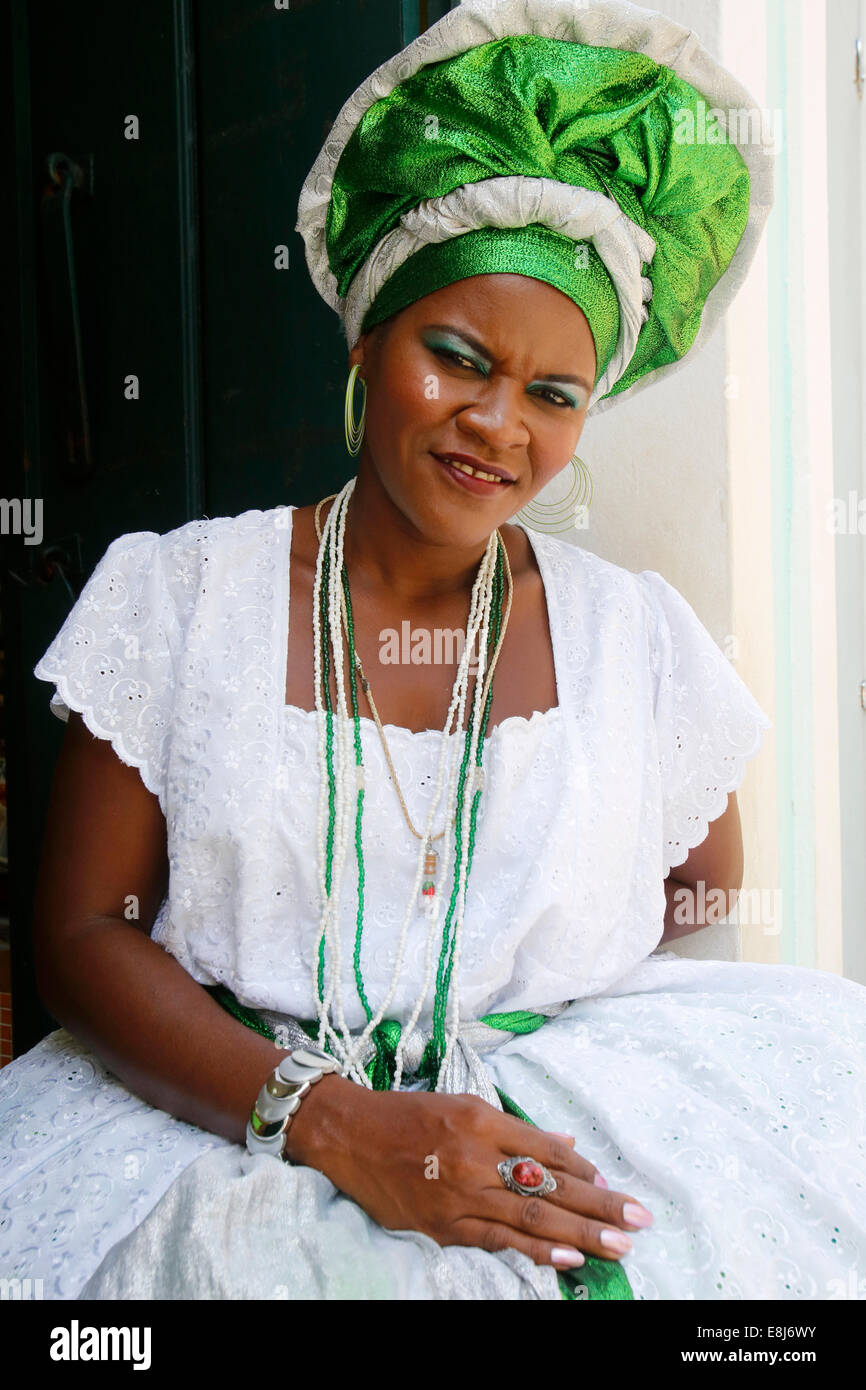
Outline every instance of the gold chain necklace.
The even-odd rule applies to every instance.
[[[383,728],[374,700],[369,680],[365,675],[356,645],[355,663],[359,676],[361,687],[368,700],[379,734],[385,756],[404,817],[411,832],[419,841],[423,838],[413,825],[400,787],[395,767],[391,758]],[[513,579],[506,548],[500,535],[505,570],[507,594],[499,636],[486,676],[481,699],[481,709],[483,710],[504,638],[512,603]],[[435,879],[438,867],[438,855],[432,844],[446,833],[444,829],[435,835],[427,838],[424,865],[423,897],[432,898],[435,893]],[[321,544],[320,512],[323,505],[338,495],[332,494],[320,500],[315,510],[315,525],[318,539]],[[340,598],[342,622],[348,639],[347,617],[345,605],[345,597],[341,587]],[[484,773],[478,768],[478,772],[482,778]]]

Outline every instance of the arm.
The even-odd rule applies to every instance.
[[[35,953],[40,992],[53,1015],[91,1048],[128,1087],[152,1105],[241,1144],[252,1102],[281,1054],[272,1043],[231,1017],[149,934],[167,883],[166,825],[157,799],[144,786],[137,771],[122,764],[107,741],[93,738],[79,717],[71,713],[52,788],[35,907]],[[628,1196],[594,1184],[595,1167],[573,1151],[573,1140],[530,1128],[474,1096],[370,1091],[335,1074],[318,1081],[303,1101],[289,1131],[287,1153],[293,1161],[318,1168],[386,1230],[421,1230],[442,1245],[463,1244],[494,1251],[516,1247],[538,1263],[580,1264],[580,1249],[614,1260],[624,1252],[603,1242],[602,1232],[635,1230]],[[516,1196],[502,1187],[495,1165],[504,1156],[527,1151],[554,1169],[561,1189],[561,1205]],[[137,922],[124,919],[124,901],[134,893],[141,907]],[[428,1181],[431,1155],[439,1163],[439,1182]]]
[[[722,920],[732,911],[742,885],[744,863],[742,833],[736,793],[728,795],[728,805],[722,815],[710,823],[707,836],[700,844],[691,850],[685,862],[672,870],[665,882],[666,901],[665,926],[658,946]]]
[[[122,764],[107,741],[92,737],[78,714],[71,712],[53,781],[35,901],[34,944],[39,993],[55,1018],[95,1051],[109,1069],[149,1104],[236,1142],[243,1143],[251,1105],[283,1051],[230,1016],[149,934],[167,884],[166,824],[156,797],[145,788],[137,771]],[[138,921],[124,918],[124,903],[130,894],[139,898]],[[326,1086],[350,1093],[356,1089],[351,1082],[331,1077]]]

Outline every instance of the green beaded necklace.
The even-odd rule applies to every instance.
[[[458,816],[455,829],[455,865],[454,882],[443,928],[434,995],[432,1033],[418,1072],[435,1089],[446,1048],[446,1011],[455,958],[456,933],[454,919],[460,881],[459,869],[462,851],[462,818]],[[361,968],[365,882],[362,833],[364,797],[362,748],[358,704],[354,626],[348,577],[343,563],[341,577],[346,608],[355,759],[359,771],[355,815],[355,851],[358,870],[358,896],[353,957],[354,975],[359,998],[369,1023],[374,1015],[366,995]],[[330,536],[325,537],[320,601],[322,678],[326,721],[326,764],[328,780],[328,818],[325,877],[326,892],[330,898],[333,876],[333,852],[336,817],[336,782],[334,774],[334,712],[330,691],[330,667],[329,580]],[[497,555],[493,581],[487,655],[488,662],[499,641],[502,620],[503,576],[503,542],[497,533]],[[368,1075],[384,1067],[393,1080],[394,1058],[391,1022],[384,1019],[371,1033],[376,1053],[368,1068]],[[474,702],[470,706],[458,783],[457,805],[463,804],[475,715]],[[464,886],[468,883],[474,853],[477,813],[482,787],[476,786],[471,802]],[[483,745],[492,701],[493,685],[491,680],[481,715],[475,767],[482,768]],[[317,986],[320,1010],[324,995],[325,945],[324,932],[319,943]]]

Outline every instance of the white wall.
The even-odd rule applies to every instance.
[[[772,557],[769,544],[771,500],[769,454],[766,235],[732,313],[692,362],[666,380],[588,421],[578,451],[594,476],[594,496],[589,528],[576,533],[577,542],[634,571],[656,569],[684,595],[727,654],[735,656],[738,671],[764,709],[774,719],[774,671]],[[704,46],[727,66],[761,106],[765,106],[762,8],[733,0],[665,0],[650,7],[695,30]],[[751,761],[738,793],[745,844],[745,889],[773,889],[778,883],[776,824],[774,730],[769,730],[759,757]],[[735,959],[740,953],[737,927],[722,923],[677,941],[673,948],[683,954]],[[742,929],[742,956],[747,959],[777,959],[779,939],[758,925]],[[740,28],[727,22],[734,12],[747,22]]]
[[[827,0],[656,0],[652,7],[692,29],[770,115],[777,137],[775,205],[747,281],[709,345],[673,377],[587,422],[579,452],[593,474],[594,495],[590,527],[575,534],[577,542],[633,570],[656,569],[683,593],[774,722],[738,791],[745,846],[744,894],[761,894],[774,910],[762,920],[746,917],[738,938],[743,959],[788,962],[835,971],[843,969],[840,765],[863,756],[862,730],[840,750],[838,644],[863,631],[863,604],[838,627],[836,589],[837,542],[826,524],[827,502],[834,494],[832,362],[841,352],[831,335],[827,139]],[[737,928],[724,924],[685,938],[673,948],[687,954],[737,958]],[[847,924],[848,937],[862,929],[862,903],[858,919]]]

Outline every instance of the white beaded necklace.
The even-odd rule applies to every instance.
[[[498,541],[498,532],[491,535],[472,590],[466,640],[456,676],[443,736],[436,787],[420,847],[416,875],[402,924],[391,981],[383,1001],[355,1041],[346,1023],[341,984],[341,950],[338,909],[349,836],[348,825],[363,772],[352,761],[352,721],[348,711],[343,673],[345,654],[342,617],[342,577],[346,512],[356,481],[353,477],[338,494],[324,524],[317,559],[313,596],[314,664],[319,751],[320,787],[317,827],[319,883],[323,907],[319,933],[330,963],[328,985],[317,998],[320,1047],[328,1039],[346,1074],[368,1088],[373,1087],[360,1060],[374,1030],[384,1018],[399,983],[409,929],[423,873],[426,840],[431,833],[443,788],[452,725],[456,714],[458,730],[462,727],[468,691],[470,659],[479,633],[481,637],[474,695],[474,717],[468,764],[475,773]],[[335,669],[336,692],[335,743],[335,807],[331,891],[327,892],[326,824],[328,804],[327,723],[322,691],[321,616],[323,557],[329,544],[327,635]],[[457,980],[465,902],[469,818],[476,782],[474,775],[467,776],[460,814],[461,844],[457,900],[454,921],[452,977]],[[420,1017],[432,979],[433,944],[442,895],[437,891],[430,908],[423,984],[400,1038],[396,1054],[393,1090],[401,1086],[404,1045]],[[444,881],[455,842],[457,819],[457,770],[461,751],[458,744],[452,756],[446,798],[446,824],[453,828],[447,839],[441,870]],[[436,1089],[440,1089],[459,1028],[459,992],[455,985],[451,995],[445,1054]]]

